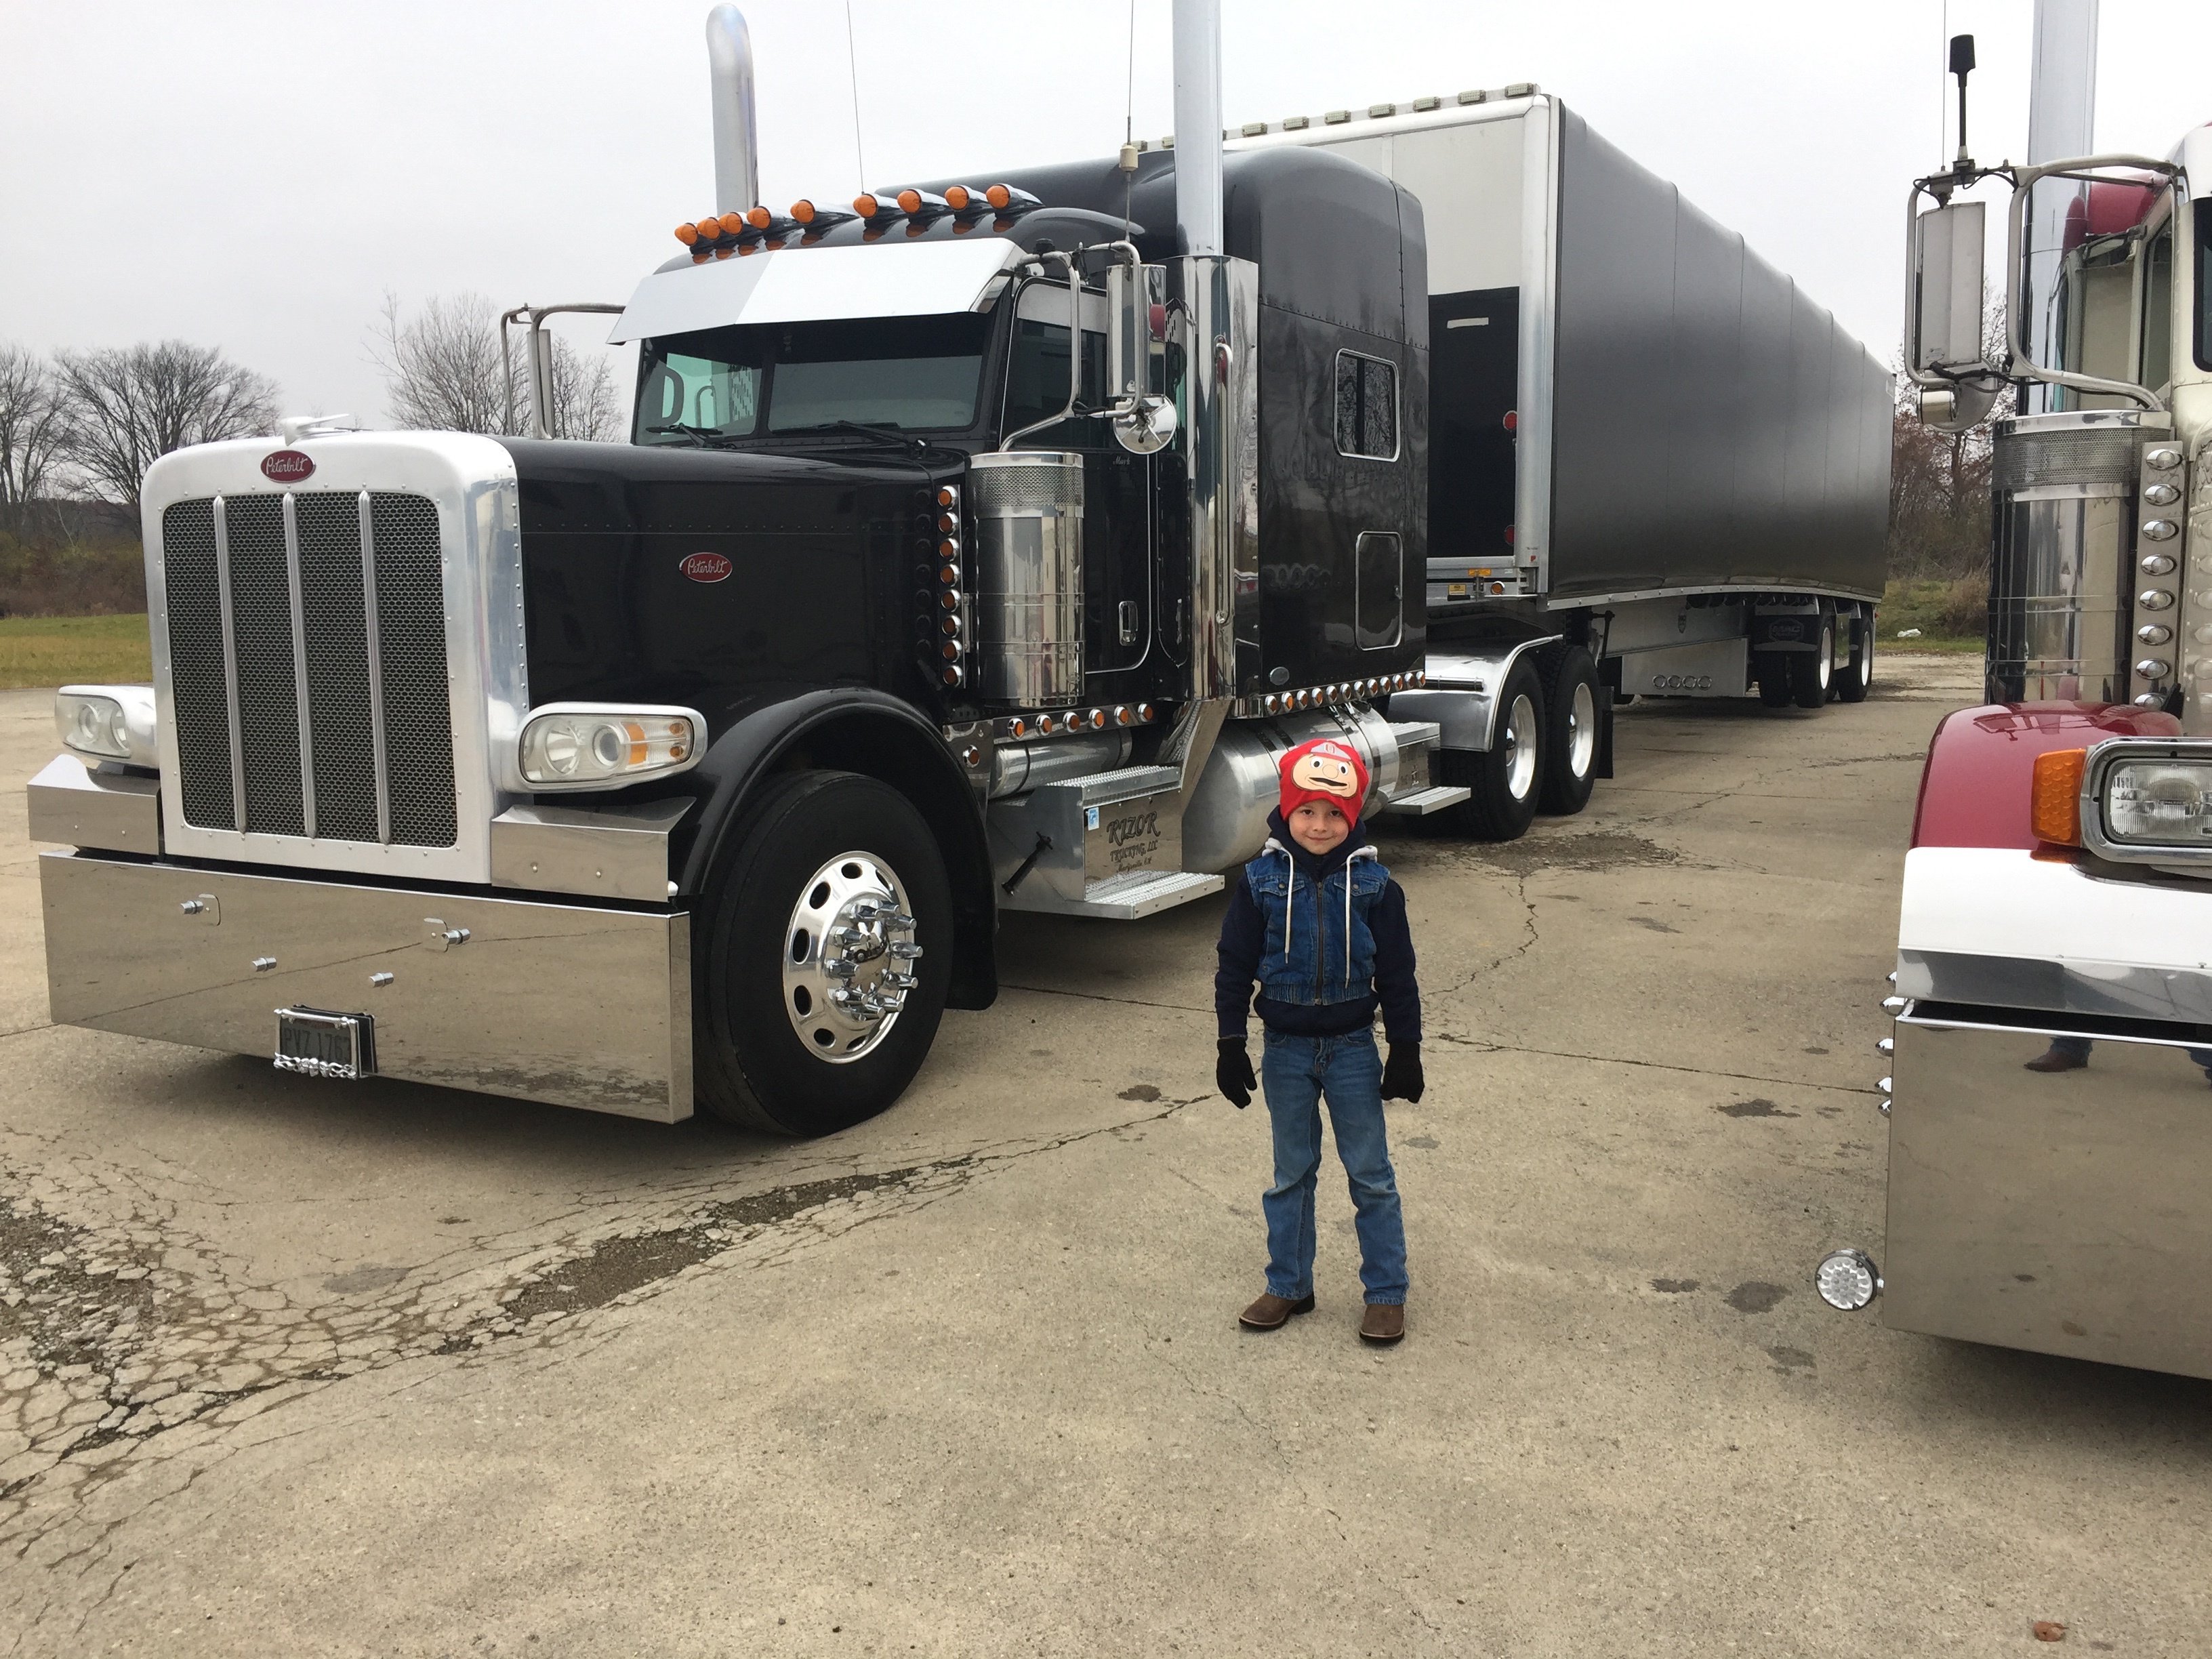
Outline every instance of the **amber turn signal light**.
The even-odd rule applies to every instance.
[[[674,234],[680,242],[688,246],[696,246],[700,239],[696,225],[688,222],[676,226]]]
[[[2077,847],[2081,842],[2080,792],[2085,769],[2087,751],[2084,748],[2048,751],[2037,757],[2033,763],[2030,810],[2032,831],[2041,842]]]
[[[853,206],[854,212],[865,218],[873,219],[884,210],[884,207],[873,194],[865,192],[854,198]]]

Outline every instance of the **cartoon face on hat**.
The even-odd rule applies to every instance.
[[[1357,801],[1363,793],[1357,774],[1358,760],[1348,750],[1331,741],[1322,739],[1296,750],[1285,775],[1290,781],[1304,793],[1328,794],[1345,800]]]
[[[1328,799],[1340,807],[1347,819],[1357,819],[1369,787],[1369,776],[1364,761],[1349,744],[1322,738],[1298,745],[1286,753],[1279,765],[1279,808],[1285,818],[1307,801]]]

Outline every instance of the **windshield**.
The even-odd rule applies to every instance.
[[[821,322],[735,326],[647,340],[641,349],[635,442],[649,445],[686,445],[716,438],[738,439],[835,428],[848,423],[915,430],[963,429],[975,424],[991,319],[987,313],[910,318],[843,319]]]

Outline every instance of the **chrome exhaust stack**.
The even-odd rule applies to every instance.
[[[710,66],[710,87],[715,172],[715,204],[718,214],[743,213],[759,202],[756,111],[752,55],[748,28],[737,5],[726,3],[714,6],[707,18],[706,35]]]

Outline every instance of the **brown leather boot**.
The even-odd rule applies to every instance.
[[[1404,1309],[1402,1304],[1368,1304],[1358,1332],[1361,1340],[1374,1346],[1387,1346],[1398,1342],[1404,1336]]]
[[[1310,1312],[1316,1304],[1312,1294],[1294,1301],[1268,1293],[1264,1293],[1239,1315],[1239,1323],[1246,1328],[1255,1331],[1270,1331],[1281,1328],[1292,1316]]]

